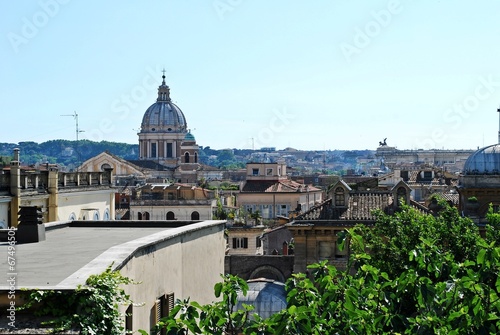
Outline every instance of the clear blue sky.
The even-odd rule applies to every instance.
[[[290,147],[301,149],[376,149],[380,141],[387,137],[387,144],[402,149],[428,148],[471,149],[498,142],[498,117],[496,110],[500,104],[500,2],[496,1],[353,1],[349,0],[309,1],[278,0],[132,1],[23,0],[0,2],[1,59],[0,108],[3,118],[0,142],[43,141],[54,139],[75,139],[75,120],[69,115],[78,112],[80,139],[137,143],[137,130],[147,107],[155,102],[164,66],[173,100],[183,111],[199,145],[215,148]]]

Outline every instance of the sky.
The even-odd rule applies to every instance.
[[[412,1],[294,0],[170,0],[130,1],[24,0],[0,2],[0,110],[3,117],[0,142],[17,143],[27,141],[41,142],[58,139],[138,143],[138,133],[145,110],[156,101],[163,68],[172,99],[182,110],[199,146],[214,148],[258,149],[262,147],[291,148],[302,150],[375,150],[381,141],[400,149],[474,149],[498,142],[500,94],[500,46],[499,1],[431,0]]]

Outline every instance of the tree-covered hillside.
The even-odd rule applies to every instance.
[[[109,152],[125,159],[138,159],[138,145],[105,141],[97,142],[86,140],[75,141],[63,140],[51,140],[40,144],[35,142],[4,143],[0,143],[0,156],[5,157],[12,157],[14,148],[20,148],[21,161],[23,165],[28,165],[44,163],[55,163],[69,167],[73,167],[84,161],[105,151]]]

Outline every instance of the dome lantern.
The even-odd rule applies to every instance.
[[[165,82],[165,75],[163,72],[162,83],[158,89],[158,97],[156,102],[147,109],[143,117],[141,125],[141,133],[185,133],[187,130],[187,123],[184,115],[181,109],[177,105],[173,103],[170,97],[170,88]]]

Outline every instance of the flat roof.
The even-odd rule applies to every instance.
[[[130,247],[120,249],[123,244],[161,232],[170,231],[175,228],[163,227],[77,227],[65,226],[65,227],[46,231],[46,240],[37,243],[15,244],[14,265],[10,270],[9,265],[8,243],[0,242],[0,273],[6,280],[0,280],[0,290],[8,289],[7,281],[11,276],[15,276],[16,288],[73,288],[80,284],[84,284],[91,271],[82,271],[85,267],[89,267],[94,260],[111,248],[117,247],[118,253],[114,251],[113,255],[122,256],[126,253],[130,254]],[[101,262],[109,262],[108,267],[114,260],[104,257]],[[142,240],[134,245],[144,244]]]

